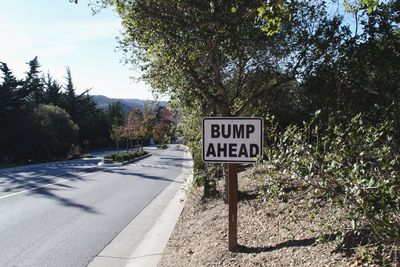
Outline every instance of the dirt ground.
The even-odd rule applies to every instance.
[[[238,237],[239,251],[234,253],[228,251],[228,207],[221,198],[211,199],[204,203],[201,199],[201,188],[189,195],[187,202],[168,243],[161,260],[159,266],[264,266],[363,266],[354,254],[350,256],[336,250],[337,244],[333,237],[330,241],[321,241],[318,233],[309,222],[310,213],[304,212],[304,220],[294,222],[288,212],[289,204],[281,203],[267,203],[257,196],[257,186],[253,180],[245,177],[242,173],[239,177],[240,200],[238,206]]]

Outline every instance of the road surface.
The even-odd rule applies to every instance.
[[[98,159],[67,161],[20,167],[0,170],[0,266],[72,266],[76,267],[85,266],[147,205],[180,174],[184,161],[183,152],[174,146],[164,150],[149,149],[153,155],[132,164],[110,168],[97,168]]]

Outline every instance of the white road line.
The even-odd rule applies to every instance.
[[[42,188],[48,187],[52,185],[59,184],[61,184],[67,181],[77,179],[75,177],[71,178],[63,179],[63,180],[52,183],[47,184],[45,185],[39,186],[29,189],[17,192],[2,196],[0,196],[0,199],[2,199],[17,195],[31,191]],[[91,173],[89,173],[85,175],[81,175],[80,177],[85,177],[97,173],[95,172]]]

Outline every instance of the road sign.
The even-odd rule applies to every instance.
[[[263,139],[263,122],[262,118],[226,117],[209,117],[207,118],[203,118],[203,123],[202,127],[203,135],[202,157],[205,162],[238,163],[255,162],[257,157],[262,157]]]
[[[211,117],[207,118],[203,118],[202,133],[202,157],[204,162],[213,162],[228,163],[228,200],[229,204],[228,243],[229,251],[236,251],[238,247],[237,240],[237,209],[238,193],[237,170],[237,163],[254,162],[256,158],[262,156],[263,140],[263,122],[262,118],[226,117]]]

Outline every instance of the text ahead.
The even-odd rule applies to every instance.
[[[204,162],[217,162],[230,163],[251,162],[255,162],[257,157],[262,157],[263,139],[263,122],[262,118],[224,117],[210,117],[208,118],[203,118],[203,136],[202,157]]]

